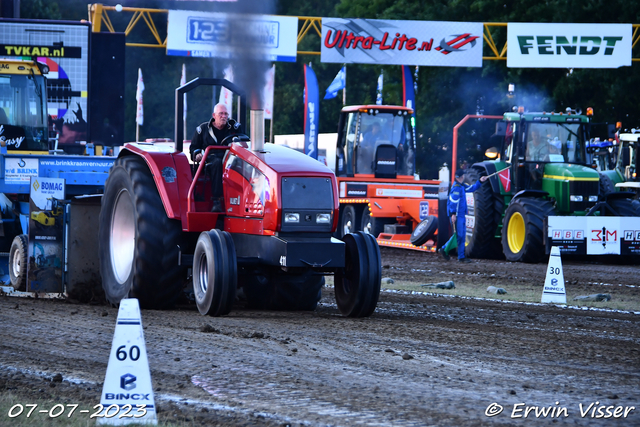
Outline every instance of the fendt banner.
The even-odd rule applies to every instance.
[[[468,67],[482,67],[482,51],[483,23],[436,21],[416,21],[360,19],[322,18],[321,61],[327,63],[350,63],[435,66]]]
[[[295,62],[297,53],[298,17],[293,17],[262,15],[238,15],[195,11],[169,10],[168,17],[167,55],[181,56],[229,58],[239,51],[249,54],[248,50],[254,50],[265,57],[267,61]]]
[[[632,60],[632,24],[593,24],[539,23],[509,23],[507,27],[507,67],[520,68],[618,68],[624,66],[631,66]]]

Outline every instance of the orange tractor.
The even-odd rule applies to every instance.
[[[446,215],[447,184],[436,180],[419,180],[415,173],[416,146],[412,115],[414,110],[406,107],[383,105],[365,105],[343,107],[339,121],[336,155],[336,173],[338,184],[340,211],[337,238],[359,231],[375,236],[379,245],[435,252],[439,231],[441,237],[448,235],[448,222]],[[438,203],[439,196],[444,198],[443,203]],[[443,222],[439,224],[438,217],[444,218]]]

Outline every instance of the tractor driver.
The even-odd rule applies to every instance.
[[[529,161],[545,161],[546,156],[550,154],[549,146],[550,145],[543,141],[540,135],[540,131],[537,129],[531,129],[531,140],[527,144],[527,155],[526,159]]]
[[[205,149],[209,146],[214,145],[220,146],[225,138],[239,132],[240,124],[234,120],[229,118],[228,110],[225,104],[219,103],[214,107],[214,111],[210,120],[199,125],[196,129],[190,145],[190,151],[191,157],[194,162],[200,162],[203,157]],[[222,150],[214,150],[209,153],[206,166],[206,171],[212,182],[212,191],[213,205],[212,212],[223,212],[221,198],[223,197],[222,178],[222,161],[226,152]],[[224,144],[228,145],[229,141]]]

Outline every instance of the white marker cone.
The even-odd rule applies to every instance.
[[[541,302],[544,303],[557,303],[566,304],[566,293],[560,252],[559,248],[554,246],[551,250]]]
[[[157,425],[156,409],[154,399],[138,300],[134,299],[122,299],[120,304],[114,336],[100,402],[105,409],[100,414],[105,416],[97,419],[97,425],[124,425],[136,423],[144,423]]]

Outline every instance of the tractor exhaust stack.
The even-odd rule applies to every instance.
[[[252,146],[254,151],[264,151],[264,126],[264,110],[250,110],[250,123],[251,127],[250,132],[250,137],[252,142]]]

